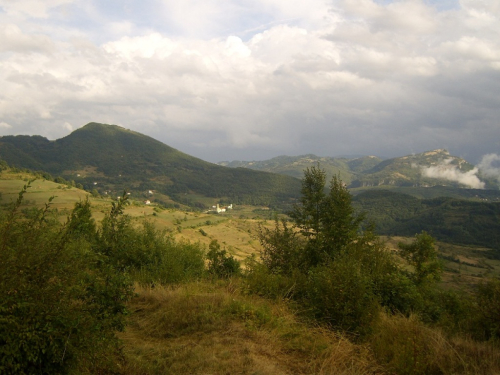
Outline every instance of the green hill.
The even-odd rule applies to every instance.
[[[401,187],[426,188],[440,186],[451,188],[469,188],[475,186],[466,184],[467,180],[458,178],[474,169],[474,166],[463,159],[449,154],[445,149],[439,149],[422,153],[384,160],[374,156],[366,156],[353,158],[337,157],[320,157],[312,154],[293,157],[289,156],[280,156],[272,159],[261,161],[242,161],[222,162],[218,164],[233,167],[242,167],[257,170],[273,172],[301,178],[304,169],[319,164],[321,168],[326,170],[328,180],[334,175],[340,174],[341,179],[352,189],[370,189],[378,187],[388,188]],[[487,189],[499,189],[497,181],[482,178],[480,182],[474,174],[469,180],[478,184],[482,182]],[[433,174],[424,172],[435,168]],[[459,176],[454,179],[446,178],[451,175]],[[415,194],[422,194],[420,191]]]
[[[240,168],[229,168],[206,162],[181,152],[145,135],[125,129],[120,126],[90,123],[65,137],[54,141],[38,136],[5,136],[0,138],[0,157],[11,166],[45,171],[82,184],[89,190],[95,188],[101,193],[114,194],[126,189],[138,195],[152,191],[158,200],[172,199],[177,202],[204,207],[214,200],[225,200],[235,203],[247,203],[273,205],[286,205],[298,196],[300,189],[300,181],[292,177]]]

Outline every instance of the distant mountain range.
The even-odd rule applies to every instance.
[[[473,165],[461,158],[450,155],[448,151],[443,149],[431,151],[384,160],[374,156],[364,156],[355,158],[335,157],[321,157],[311,154],[299,156],[281,156],[262,161],[242,161],[220,162],[219,164],[224,166],[245,168],[282,174],[300,178],[303,174],[304,169],[319,164],[321,168],[325,170],[329,179],[334,175],[340,175],[341,179],[351,188],[394,187],[422,187],[445,186],[457,188],[498,189],[498,182],[480,175]]]
[[[89,123],[66,137],[52,141],[40,136],[0,136],[0,158],[6,161],[11,166],[43,171],[83,184],[87,190],[95,188],[102,194],[118,194],[125,189],[136,194],[153,191],[156,201],[183,203],[192,206],[205,207],[221,200],[233,203],[243,203],[273,205],[283,205],[295,200],[300,193],[300,180],[289,176],[241,168],[229,168],[207,162],[183,153],[152,138],[119,126],[94,123]]]

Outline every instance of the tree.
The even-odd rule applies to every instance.
[[[333,176],[330,185],[330,190],[328,195],[325,200],[325,207],[322,220],[323,222],[323,247],[322,251],[332,258],[347,246],[360,238],[360,227],[365,215],[360,214],[356,214],[352,205],[352,197],[345,185],[338,176]],[[371,233],[372,227],[367,231]]]
[[[334,259],[337,254],[348,245],[357,239],[360,231],[360,226],[364,215],[358,215],[354,212],[351,195],[341,180],[339,176],[334,176],[331,181],[328,193],[325,193],[325,172],[317,166],[305,169],[302,185],[300,204],[295,206],[290,215],[299,231],[307,240],[306,253],[306,262],[311,266],[315,266],[328,260]]]
[[[351,200],[351,195],[338,176],[333,176],[328,191],[325,187],[325,172],[318,167],[306,168],[302,186],[302,197],[289,216],[294,220],[291,226],[284,220],[280,221],[276,220],[275,229],[260,228],[259,237],[262,245],[261,258],[263,266],[254,266],[248,279],[257,290],[276,296],[284,296],[298,300],[308,314],[335,327],[364,334],[368,332],[382,305],[390,311],[408,312],[413,305],[416,294],[415,285],[409,279],[396,265],[392,256],[374,233],[372,224],[362,232],[361,227],[364,216],[355,212]]]
[[[403,256],[414,268],[414,272],[412,277],[417,285],[422,285],[428,283],[433,283],[440,280],[442,267],[438,259],[438,253],[434,245],[434,238],[424,231],[420,232],[422,233],[416,235],[412,243],[409,244],[399,243],[398,246]]]

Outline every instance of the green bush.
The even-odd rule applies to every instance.
[[[232,255],[228,255],[227,251],[225,249],[221,250],[221,247],[217,240],[212,240],[209,246],[209,250],[207,254],[208,266],[208,271],[209,273],[218,277],[226,278],[240,273],[240,264]]]
[[[319,267],[310,272],[304,304],[310,309],[316,318],[344,331],[365,334],[369,332],[372,323],[378,314],[380,307],[371,287],[371,278],[365,274],[359,265],[343,257],[333,262]]]
[[[473,295],[473,299],[475,303],[474,314],[472,317],[471,328],[472,333],[476,338],[484,340],[492,340],[500,342],[500,280],[496,279],[490,279],[479,284],[474,291]]]
[[[248,292],[272,298],[289,300],[293,298],[297,299],[307,281],[307,276],[297,269],[292,269],[289,274],[278,273],[270,271],[266,265],[258,262],[253,258],[249,258],[246,263],[245,279]]]
[[[51,214],[50,204],[26,217],[22,215],[20,207],[29,184],[21,192],[18,199],[8,212],[3,214],[0,221],[0,373],[32,373],[51,374],[66,373],[83,361],[92,372],[98,372],[106,353],[116,348],[115,332],[124,328],[125,303],[131,295],[131,282],[124,274],[119,272],[106,255],[94,251],[95,227],[87,212],[89,207],[87,203],[78,204],[63,227]]]
[[[112,351],[119,350],[115,332],[124,329],[124,316],[127,312],[125,305],[132,294],[132,281],[136,280],[146,284],[179,282],[201,276],[204,271],[204,252],[200,245],[175,241],[163,231],[157,231],[149,221],[140,228],[134,228],[123,210],[128,201],[125,193],[112,207],[98,227],[93,219],[89,200],[78,202],[70,214],[66,223],[62,226],[52,214],[49,203],[42,209],[20,210],[27,185],[11,209],[0,218],[0,362],[0,373],[30,373],[53,374],[65,373],[79,366],[84,366],[87,372],[95,373],[114,370],[108,360]]]
[[[442,270],[442,266],[438,259],[438,253],[434,245],[434,238],[424,231],[420,232],[422,233],[416,235],[412,243],[409,244],[399,243],[398,246],[404,258],[408,260],[409,264],[413,266],[414,270],[413,274],[411,275],[417,285],[428,284],[432,284],[440,280]]]
[[[176,283],[199,277],[204,273],[204,252],[200,244],[194,244],[187,242],[177,242],[165,231],[157,230],[151,222],[144,222],[141,228],[135,228],[128,216],[122,215],[124,207],[127,203],[126,194],[122,199],[113,203],[113,207],[109,214],[103,219],[98,241],[99,251],[111,257],[116,268],[129,272],[134,280],[144,284],[155,284]]]

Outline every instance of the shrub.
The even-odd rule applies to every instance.
[[[480,343],[462,338],[446,336],[440,329],[427,327],[415,314],[408,317],[400,315],[391,315],[382,314],[375,326],[373,334],[369,339],[370,345],[377,360],[392,373],[405,375],[460,374],[498,374],[500,367],[500,358],[498,354],[498,349],[486,343]]]
[[[88,202],[77,205],[63,227],[51,216],[50,203],[25,218],[19,209],[29,184],[20,193],[18,199],[8,212],[3,215],[0,221],[0,373],[31,373],[52,374],[65,373],[83,360],[95,372],[99,371],[99,359],[106,356],[106,352],[116,347],[115,331],[123,329],[124,325],[125,304],[131,295],[131,284],[128,278],[116,269],[105,254],[94,252],[93,241],[96,235],[92,220],[88,215]]]
[[[113,204],[111,211],[102,222],[102,228],[99,234],[99,245],[102,252],[110,255],[115,262],[115,266],[130,273],[135,281],[145,284],[157,284],[176,283],[200,277],[204,270],[204,253],[200,244],[192,244],[188,242],[177,242],[164,230],[157,230],[151,222],[145,221],[142,227],[138,228],[133,227],[130,218],[121,214],[126,203],[126,197]]]
[[[239,273],[240,271],[240,264],[232,255],[228,255],[225,249],[221,250],[221,247],[217,240],[212,240],[209,246],[209,250],[207,254],[208,266],[208,271],[209,273],[218,277],[226,278]]]
[[[477,338],[485,340],[493,340],[500,341],[500,280],[496,279],[491,279],[476,286],[473,297],[475,303],[474,314],[471,326],[473,335]]]
[[[432,237],[424,231],[421,233],[416,235],[412,243],[408,244],[400,243],[398,245],[402,254],[414,268],[414,271],[412,277],[418,285],[435,283],[440,280],[442,269],[442,267],[438,259],[438,253],[434,246],[434,238]]]
[[[370,329],[372,323],[378,314],[380,307],[371,287],[371,281],[369,276],[365,274],[360,266],[344,257],[328,264],[322,265],[310,272],[304,303],[309,307],[316,318],[344,331],[366,334]]]

